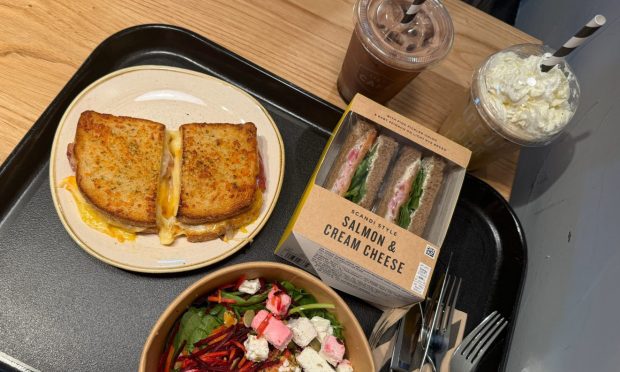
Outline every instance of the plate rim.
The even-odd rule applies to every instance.
[[[118,268],[135,272],[155,274],[173,273],[190,271],[212,265],[225,259],[237,252],[253,241],[254,237],[262,230],[272,214],[279,198],[283,182],[285,166],[285,155],[283,139],[277,126],[270,114],[257,99],[242,89],[228,82],[210,75],[187,69],[162,65],[139,65],[116,70],[103,76],[91,83],[78,94],[65,109],[56,129],[50,153],[49,172],[50,191],[56,212],[63,226],[74,242],[88,254],[105,263]],[[186,74],[209,79],[233,89],[244,95],[255,104],[264,114],[273,128],[279,145],[280,160],[278,179],[274,196],[264,216],[250,234],[230,249],[212,258],[196,263],[170,267],[153,268],[133,265],[112,259],[102,255],[79,238],[68,222],[57,196],[58,188],[55,182],[56,169],[55,162],[60,134],[65,124],[69,112],[83,96],[99,85],[111,79],[121,75],[142,70],[160,70]]]

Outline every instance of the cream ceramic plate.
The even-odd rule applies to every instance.
[[[105,262],[127,270],[156,273],[184,271],[198,268],[220,261],[243,247],[259,232],[272,212],[281,188],[284,169],[284,147],[279,131],[267,111],[250,95],[224,81],[199,73],[178,68],[159,66],[138,66],[117,71],[102,78],[92,84],[76,97],[63,116],[57,130],[52,148],[50,164],[50,181],[54,204],[63,224],[73,239],[88,253]],[[226,242],[218,240],[200,243],[190,243],[182,236],[171,246],[160,245],[157,234],[138,235],[136,240],[120,243],[115,239],[89,227],[81,219],[76,205],[70,192],[59,186],[62,180],[74,174],[70,167],[66,154],[67,145],[73,142],[79,116],[85,109],[105,113],[149,119],[165,124],[168,129],[175,130],[182,124],[193,122],[224,122],[235,123],[252,122],[256,125],[259,148],[264,164],[267,187],[261,212],[257,220]]]

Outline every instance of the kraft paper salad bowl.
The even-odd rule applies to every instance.
[[[319,303],[330,303],[336,306],[332,311],[342,325],[346,349],[346,358],[349,359],[355,371],[375,371],[371,352],[367,339],[358,321],[345,302],[337,293],[311,274],[291,266],[285,264],[270,262],[249,262],[241,264],[232,265],[210,273],[183,291],[166,309],[159,318],[150,333],[143,348],[139,367],[139,371],[144,372],[158,371],[160,362],[168,336],[175,323],[190,306],[196,300],[211,293],[224,285],[236,282],[243,274],[248,278],[263,278],[269,280],[286,280],[314,295]]]

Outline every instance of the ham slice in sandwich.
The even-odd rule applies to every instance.
[[[364,208],[371,210],[390,163],[398,147],[398,143],[390,137],[383,135],[377,135],[377,131],[372,125],[360,120],[355,123],[344,142],[336,159],[327,177],[325,187],[330,190],[358,204]]]

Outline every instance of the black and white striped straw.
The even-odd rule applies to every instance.
[[[416,13],[418,12],[425,0],[414,0],[412,4],[407,10],[402,20],[401,21],[403,24],[411,22],[414,18]]]
[[[606,22],[606,18],[601,15],[597,15],[591,20],[560,48],[551,56],[547,57],[542,61],[541,70],[543,72],[547,72],[553,68],[556,65],[562,62],[566,56],[583,43]]]

